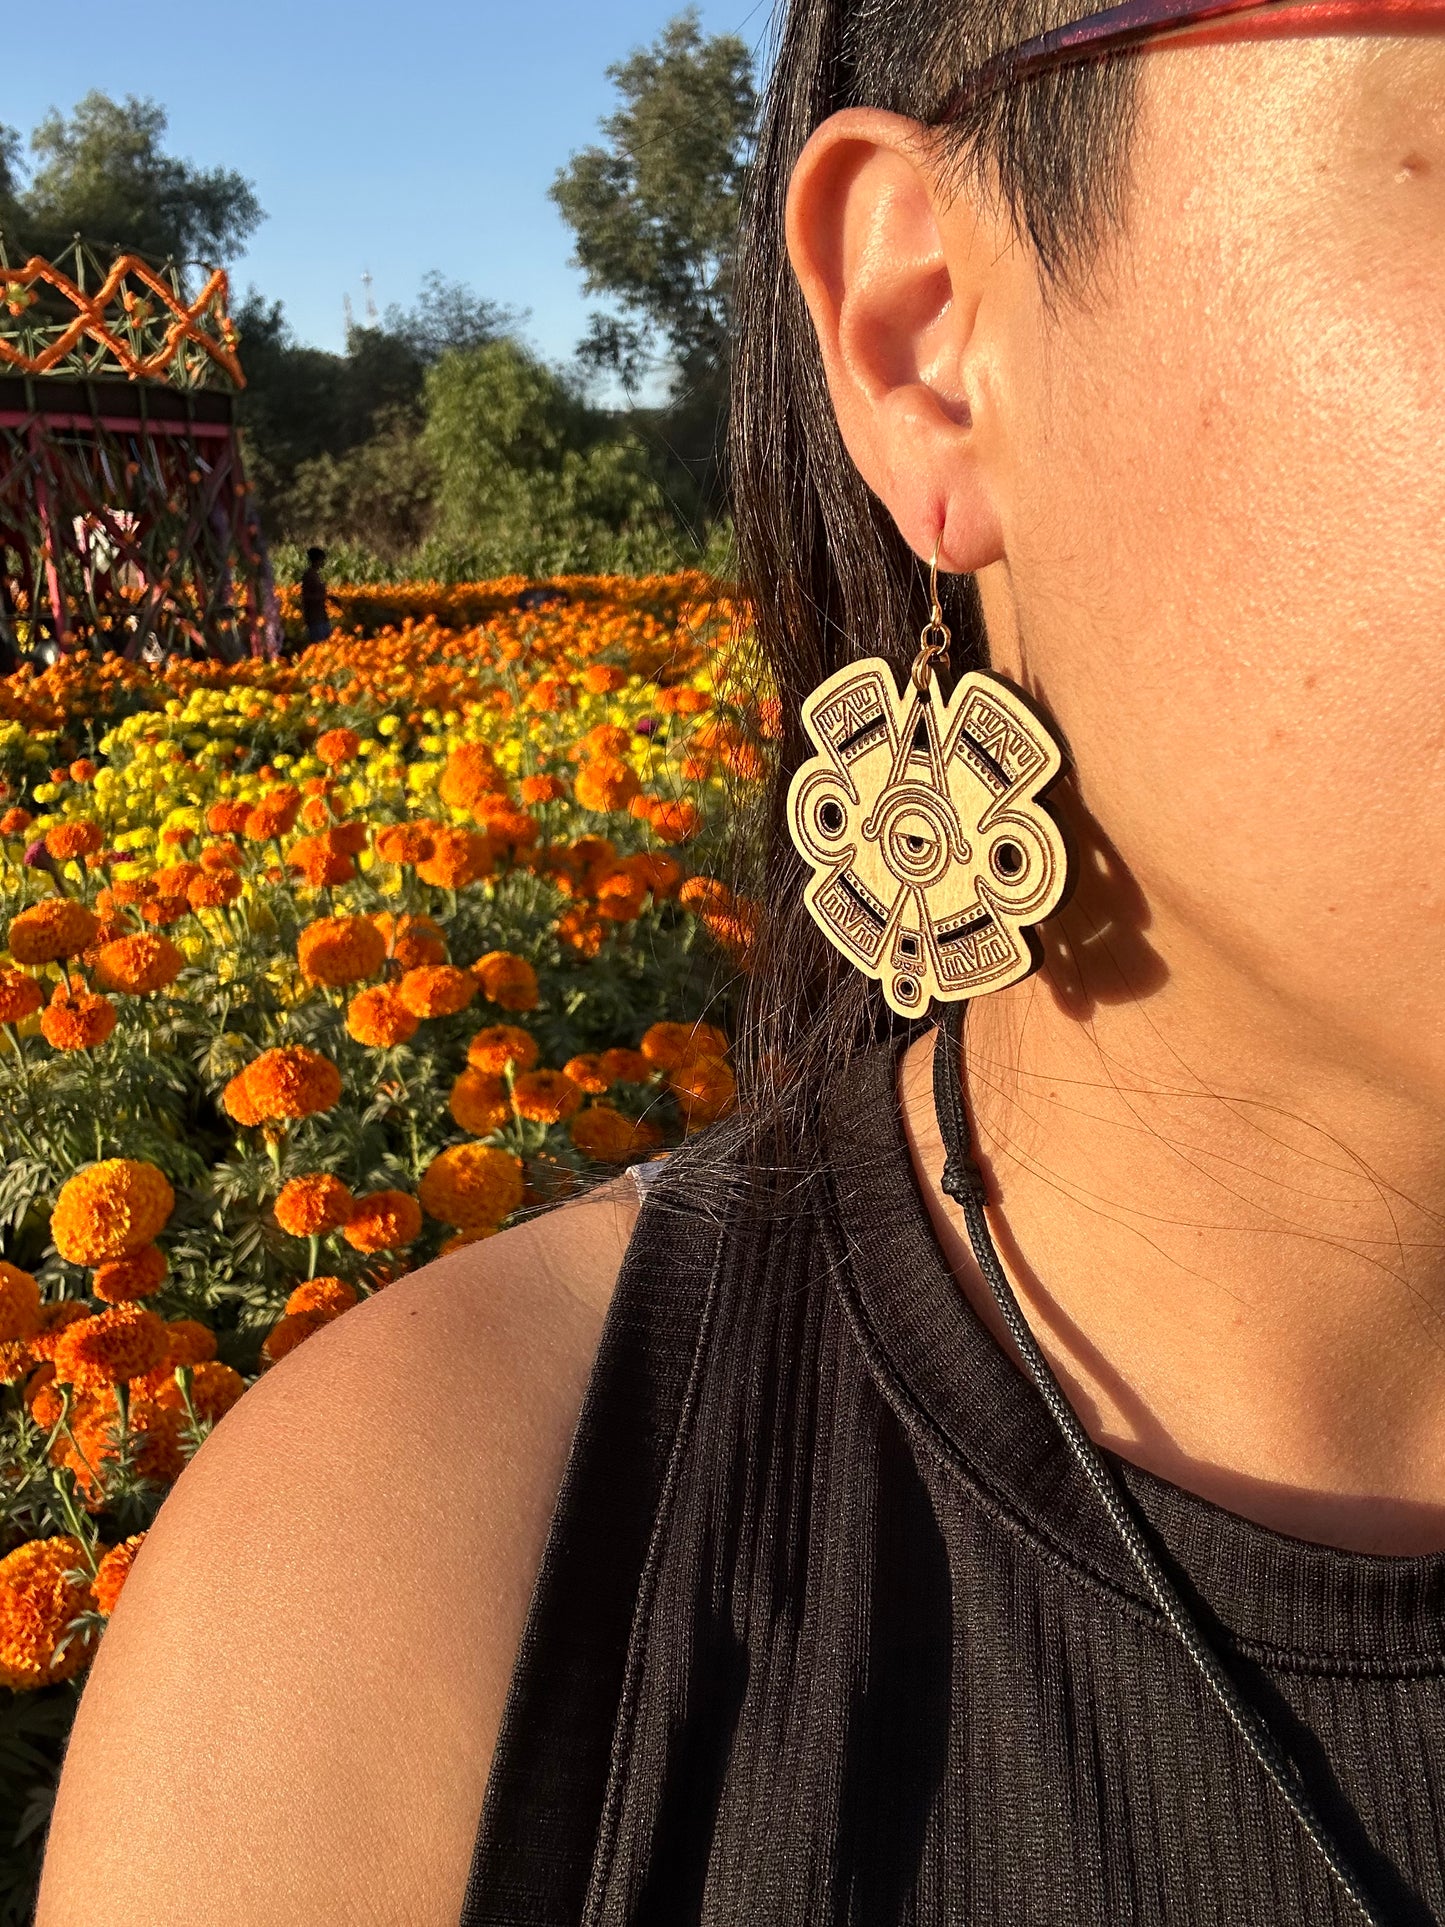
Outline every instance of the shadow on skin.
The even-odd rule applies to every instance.
[[[1075,874],[1074,889],[1064,909],[1037,929],[1044,953],[1041,974],[1061,1012],[1087,1022],[1098,1006],[1144,1000],[1168,981],[1168,966],[1144,936],[1153,919],[1142,889],[1070,778],[1055,792],[1056,810],[1070,847]]]

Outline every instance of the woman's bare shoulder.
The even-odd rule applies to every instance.
[[[52,1824],[37,1927],[81,1927],[103,1890],[110,1927],[192,1917],[231,1927],[283,1918],[410,1927],[455,1927],[506,1691],[562,1472],[637,1202],[628,1179],[422,1269],[321,1330],[268,1373],[213,1433],[166,1501],[127,1582],[82,1698]]]

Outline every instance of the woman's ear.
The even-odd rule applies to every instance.
[[[786,208],[789,255],[815,325],[840,434],[862,478],[887,507],[914,553],[927,560],[938,538],[940,567],[952,572],[977,571],[1004,552],[996,493],[1003,434],[990,368],[997,351],[986,306],[1001,255],[1010,252],[995,215],[963,194],[945,200],[918,123],[880,110],[851,108],[833,115],[815,130],[795,165]]]

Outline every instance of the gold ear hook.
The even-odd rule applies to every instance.
[[[920,633],[919,650],[911,669],[911,679],[921,695],[927,692],[931,682],[933,662],[946,658],[951,639],[951,631],[944,621],[937,586],[937,567],[941,536],[941,529],[936,539],[930,563],[930,596],[931,606],[929,618]]]

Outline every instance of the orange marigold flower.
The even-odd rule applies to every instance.
[[[326,1275],[303,1282],[292,1291],[286,1300],[285,1312],[292,1315],[309,1311],[322,1311],[334,1317],[358,1303],[358,1293],[353,1285],[336,1276]]]
[[[58,1653],[71,1620],[92,1608],[96,1599],[88,1578],[69,1578],[67,1574],[88,1572],[82,1543],[68,1534],[22,1544],[0,1560],[0,1685],[17,1690],[34,1690],[75,1676],[93,1655],[93,1640],[76,1636]]]
[[[71,1325],[92,1315],[87,1305],[79,1299],[64,1299],[42,1307],[40,1315],[40,1330],[29,1342],[29,1349],[38,1360],[51,1360],[62,1333]]]
[[[243,868],[245,861],[245,854],[239,845],[231,841],[218,841],[207,844],[201,851],[199,860],[203,870],[210,872],[221,872]]]
[[[135,995],[151,993],[173,983],[186,963],[183,954],[170,939],[156,934],[140,933],[119,938],[100,947],[94,958],[95,980],[101,989]]]
[[[95,1608],[107,1617],[112,1613],[140,1546],[147,1535],[142,1531],[127,1538],[109,1549],[100,1560],[94,1582]]]
[[[636,1083],[646,1082],[652,1074],[652,1066],[640,1050],[618,1047],[605,1050],[601,1056],[601,1068],[611,1082]]]
[[[467,1058],[472,1069],[502,1073],[511,1065],[515,1073],[529,1070],[536,1064],[539,1054],[538,1045],[530,1033],[522,1027],[504,1024],[486,1027],[474,1034],[468,1045]]]
[[[191,908],[198,910],[223,908],[238,900],[244,891],[242,882],[232,869],[214,868],[188,886],[187,900]]]
[[[566,795],[566,785],[556,776],[544,774],[524,777],[517,786],[522,803],[533,807],[545,805],[559,800]]]
[[[54,826],[45,836],[45,847],[48,854],[58,862],[81,858],[99,851],[104,845],[104,835],[99,825],[91,820],[80,819],[68,821]]]
[[[341,987],[374,976],[382,970],[385,962],[385,940],[369,918],[362,916],[338,916],[314,920],[301,931],[297,945],[298,962],[303,976],[309,982]]]
[[[379,985],[362,990],[349,1001],[345,1020],[348,1033],[358,1042],[374,1048],[391,1048],[409,1039],[418,1028],[418,1018],[403,1002],[392,985]]]
[[[51,1235],[62,1258],[78,1265],[94,1265],[129,1256],[152,1243],[174,1210],[175,1195],[169,1180],[152,1162],[114,1157],[94,1163],[77,1172],[62,1186],[51,1220]]]
[[[581,1106],[582,1092],[564,1072],[544,1069],[524,1073],[516,1078],[512,1093],[514,1106],[518,1115],[526,1119],[551,1125],[573,1115]]]
[[[129,1256],[105,1262],[96,1269],[92,1284],[94,1295],[110,1305],[129,1302],[151,1296],[160,1286],[168,1272],[168,1261],[160,1246],[149,1244]]]
[[[19,806],[8,808],[0,818],[0,833],[9,836],[18,836],[28,829],[33,821],[32,813]]]
[[[290,1179],[281,1188],[273,1207],[276,1220],[283,1230],[296,1237],[323,1236],[346,1223],[354,1207],[353,1195],[343,1181],[332,1173],[312,1172]]]
[[[286,835],[294,828],[301,804],[300,792],[293,785],[284,785],[270,791],[246,813],[242,826],[242,833],[248,841],[262,842]]]
[[[646,885],[629,869],[620,868],[599,880],[596,887],[596,900],[597,914],[606,920],[620,922],[633,920],[640,914],[646,892]]]
[[[661,1142],[661,1134],[650,1122],[633,1119],[611,1105],[595,1103],[572,1118],[569,1135],[579,1151],[590,1157],[603,1162],[618,1162],[654,1147]]]
[[[144,921],[159,926],[166,926],[179,921],[190,912],[191,906],[187,895],[156,895],[148,897],[140,906],[140,913]]]
[[[614,692],[626,686],[627,673],[619,667],[606,664],[591,664],[581,672],[580,680],[584,689],[593,694],[604,694]]]
[[[736,1085],[734,1074],[729,1066],[718,1058],[693,1056],[668,1073],[668,1084],[679,1104],[690,1127],[708,1123],[725,1114],[734,1106]]]
[[[691,1025],[673,1022],[660,1022],[650,1027],[641,1040],[641,1054],[653,1067],[666,1071],[672,1070],[691,1057],[700,1056],[722,1058],[728,1049],[726,1037],[717,1027],[699,1020]]]
[[[135,877],[116,880],[97,900],[97,906],[108,909],[111,905],[122,907],[138,904],[157,893],[153,877]],[[102,902],[103,898],[109,898],[109,903]]]
[[[78,758],[69,765],[70,780],[78,784],[84,784],[92,781],[98,771],[98,766],[91,758]]]
[[[695,875],[688,878],[681,886],[677,894],[679,903],[699,913],[709,910],[725,909],[731,905],[733,898],[730,888],[719,879],[702,875]]]
[[[330,767],[337,767],[354,759],[359,752],[361,738],[355,730],[345,727],[336,727],[326,731],[317,738],[314,748],[317,758]]]
[[[106,1483],[109,1469],[120,1457],[113,1412],[105,1408],[80,1412],[72,1423],[75,1446],[67,1439],[58,1440],[54,1455],[58,1462],[71,1468],[92,1510],[103,1506],[107,1498]],[[177,1414],[149,1400],[134,1399],[131,1404],[129,1428],[136,1472],[141,1478],[159,1485],[171,1485],[184,1469],[185,1457],[181,1449]]]
[[[114,1029],[117,1019],[115,1008],[108,998],[89,992],[78,977],[68,984],[57,985],[50,1004],[40,1015],[41,1034],[53,1048],[61,1050],[94,1049],[105,1041]]]
[[[342,1232],[343,1237],[356,1251],[371,1252],[401,1248],[414,1241],[422,1229],[422,1212],[415,1199],[405,1192],[393,1189],[385,1189],[360,1197]]]
[[[761,923],[761,908],[754,900],[738,898],[725,910],[704,911],[702,920],[710,935],[719,943],[745,961],[757,939]]]
[[[396,994],[407,1009],[419,1017],[434,1017],[454,1014],[466,1008],[475,996],[477,986],[475,978],[468,972],[451,964],[421,966],[405,972],[396,984]]]
[[[231,1366],[212,1360],[191,1365],[190,1402],[198,1422],[214,1424],[239,1401],[246,1388],[245,1380]],[[185,1400],[173,1366],[169,1378],[157,1387],[152,1396],[156,1405],[179,1415],[185,1412]]]
[[[173,1362],[195,1365],[215,1358],[217,1350],[217,1341],[215,1333],[195,1319],[182,1318],[167,1322],[168,1356]]]
[[[701,825],[701,815],[695,803],[686,798],[638,797],[638,813],[647,820],[655,834],[668,843],[681,843],[692,837]]]
[[[539,835],[539,824],[527,811],[514,808],[505,798],[484,795],[473,809],[474,819],[482,826],[494,851],[515,858],[519,852],[535,843]]]
[[[345,819],[333,823],[327,833],[334,848],[350,856],[357,856],[368,847],[370,833],[367,824],[358,819]]]
[[[618,758],[625,754],[632,742],[632,732],[621,725],[605,723],[594,726],[573,746],[571,753],[574,759],[581,761],[596,758]]]
[[[313,1309],[283,1316],[271,1330],[261,1347],[262,1359],[269,1364],[277,1362],[307,1338],[333,1320],[336,1314],[323,1310]]]
[[[458,1228],[498,1225],[522,1203],[524,1186],[521,1160],[511,1153],[476,1142],[449,1147],[434,1158],[422,1178],[418,1195],[423,1208],[434,1218]]]
[[[488,875],[493,867],[493,849],[487,836],[477,831],[456,827],[443,827],[436,830],[431,853],[417,863],[417,875],[423,881],[442,888],[460,889]]]
[[[221,1094],[222,1106],[233,1120],[244,1127],[252,1127],[262,1122],[262,1114],[249,1092],[247,1070],[243,1070],[232,1077],[225,1086]]]
[[[380,932],[387,946],[387,958],[404,970],[427,964],[439,964],[446,960],[446,940],[440,926],[430,917],[423,915],[403,915],[395,918],[390,912],[372,913],[371,920]]]
[[[503,1127],[513,1115],[510,1096],[504,1079],[496,1073],[469,1068],[461,1073],[454,1082],[449,1100],[449,1112],[460,1128],[477,1136],[485,1136]]]
[[[243,833],[251,806],[242,799],[221,800],[209,806],[205,819],[208,830],[214,835],[235,835]]]
[[[353,857],[336,845],[329,831],[320,835],[302,838],[291,844],[287,853],[288,866],[300,872],[308,887],[314,889],[334,887],[351,880],[357,874]]]
[[[503,950],[487,952],[470,967],[486,999],[504,1009],[522,1012],[536,1009],[540,1000],[537,976],[534,967],[525,957]]]
[[[600,813],[608,813],[624,809],[640,791],[640,783],[635,771],[619,757],[598,757],[583,764],[578,773],[575,784],[576,799],[582,807]]]
[[[676,860],[662,853],[646,852],[628,858],[628,864],[655,898],[660,900],[676,894],[682,878],[682,869]]]
[[[401,865],[415,865],[427,859],[433,850],[437,833],[441,826],[424,820],[388,825],[375,833],[375,851],[386,862]]]
[[[38,1283],[31,1274],[5,1261],[0,1261],[0,1341],[22,1341],[31,1339],[40,1329],[41,1300]]]
[[[98,926],[98,919],[82,905],[69,898],[51,897],[19,913],[9,925],[8,946],[15,962],[28,966],[42,965],[76,956],[90,946]]]
[[[104,1391],[121,1381],[136,1378],[150,1372],[167,1354],[167,1336],[165,1323],[146,1307],[127,1303],[67,1326],[55,1348],[54,1362],[57,1378],[85,1390]]]
[[[450,807],[469,811],[483,792],[500,789],[502,781],[491,750],[487,745],[473,742],[460,745],[449,756],[438,785],[439,796]]]
[[[583,1092],[590,1095],[599,1095],[605,1092],[615,1079],[607,1073],[602,1056],[594,1054],[581,1054],[569,1060],[564,1067],[564,1074]]]
[[[556,927],[559,939],[585,957],[597,957],[606,935],[606,924],[589,909],[579,905],[571,907],[559,917]]]
[[[330,1110],[340,1099],[342,1087],[340,1074],[335,1065],[315,1050],[299,1045],[286,1045],[263,1052],[245,1072],[245,1092],[262,1120],[294,1120]]]
[[[0,971],[0,1023],[17,1023],[40,1009],[44,1000],[40,985],[32,978],[19,971],[6,969]]]

